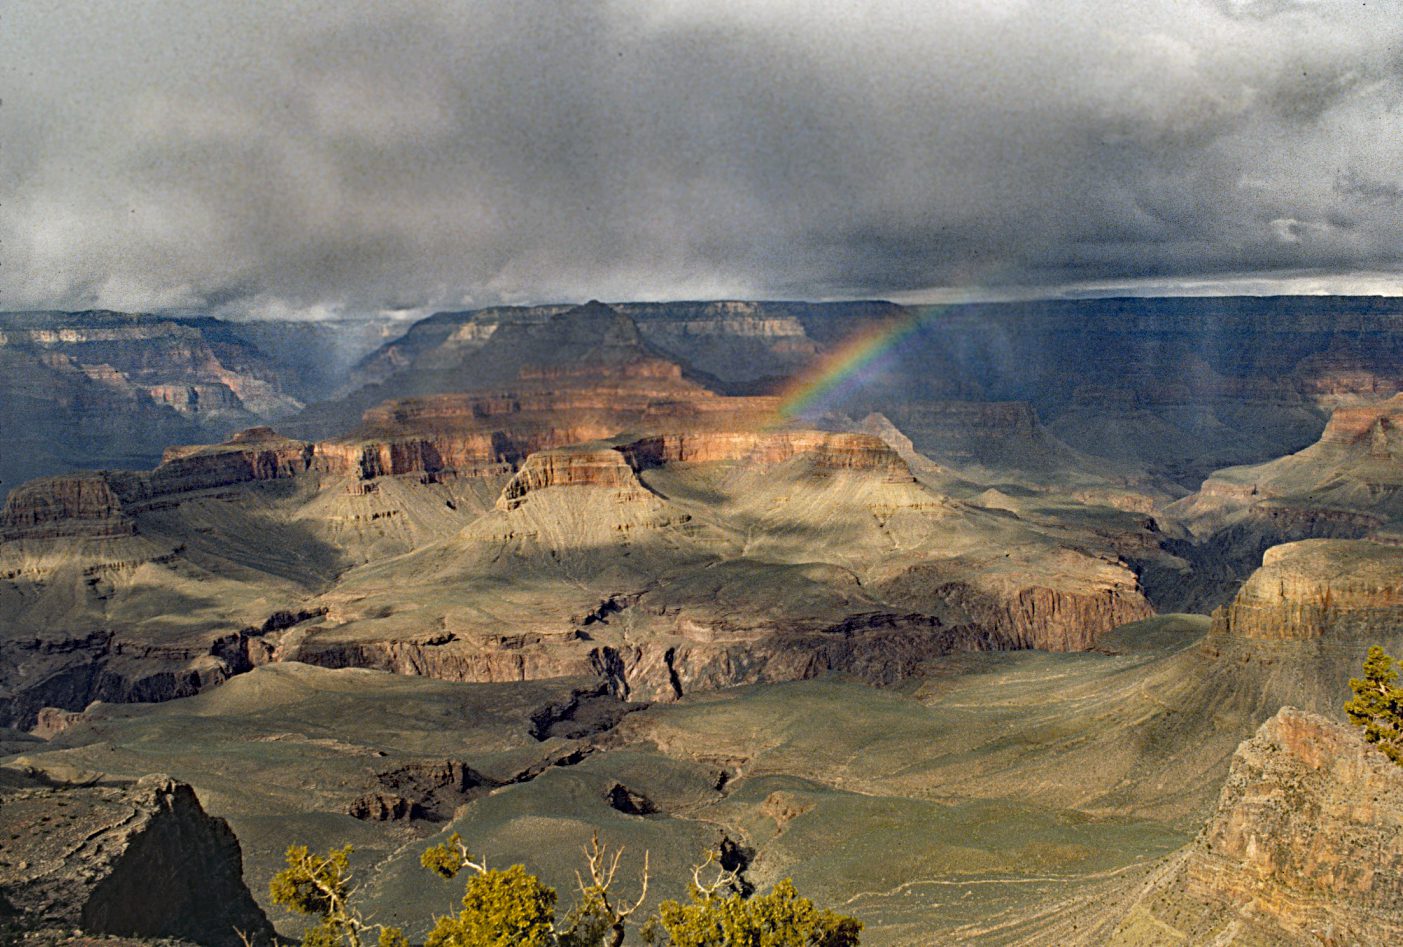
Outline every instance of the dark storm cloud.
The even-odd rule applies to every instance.
[[[2,13],[0,306],[204,307],[274,313],[356,312],[516,300],[737,295],[891,295],[945,287],[1042,287],[1140,281],[1171,288],[1242,273],[1269,285],[1274,272],[1349,290],[1355,273],[1392,274],[1403,268],[1397,192],[1403,185],[1403,4],[1299,2],[857,3],[698,0],[254,5],[149,2],[97,5],[24,1]]]

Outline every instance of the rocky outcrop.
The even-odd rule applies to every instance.
[[[443,822],[453,817],[457,808],[501,784],[457,760],[434,760],[413,763],[377,774],[377,788],[353,801],[347,810],[348,814],[363,821],[404,821],[423,820]]]
[[[149,490],[152,496],[228,486],[248,482],[289,478],[310,469],[315,449],[313,444],[282,437],[268,427],[257,427],[240,432],[223,444],[210,446],[172,447],[164,451],[162,463],[151,475]]]
[[[503,491],[498,501],[498,508],[508,510],[515,508],[529,492],[553,487],[580,486],[597,486],[642,493],[646,491],[622,453],[610,447],[577,447],[531,454]]]
[[[0,541],[24,538],[92,537],[97,538],[130,535],[136,531],[135,523],[124,511],[122,501],[109,475],[100,472],[44,478],[29,482],[9,494],[0,515]]]
[[[130,783],[88,780],[75,785],[12,770],[0,777],[0,806],[8,830],[0,843],[0,900],[16,928],[62,928],[87,934],[179,939],[215,947],[238,947],[242,931],[253,944],[273,944],[274,930],[244,884],[241,847],[225,820],[208,816],[190,786],[156,774]]]
[[[722,397],[683,378],[679,365],[655,358],[642,358],[619,365],[522,368],[510,389],[441,394],[385,402],[365,411],[360,428],[350,437],[320,442],[314,466],[329,473],[358,475],[362,478],[452,470],[466,475],[520,463],[531,453],[611,438],[623,432],[678,432],[758,429],[777,409],[777,398]]]
[[[958,602],[985,626],[998,629],[1006,639],[1010,648],[1033,648],[1052,651],[1080,651],[1092,648],[1100,636],[1119,626],[1151,617],[1154,611],[1141,593],[1128,581],[1116,587],[1083,590],[1037,586],[1020,588],[1010,594],[992,595],[977,587],[958,586],[949,590],[949,600]]]
[[[615,303],[607,308],[631,320],[641,341],[651,349],[716,380],[725,391],[748,389],[792,374],[812,363],[824,346],[840,340],[860,325],[894,320],[905,312],[899,307],[885,302],[819,303],[722,300],[655,303]],[[363,359],[353,374],[359,384],[379,384],[392,391],[427,371],[448,371],[466,376],[478,353],[492,348],[507,355],[530,329],[571,315],[572,307],[556,305],[535,307],[497,307],[472,311],[438,313],[416,324],[403,336]]]
[[[1346,945],[1398,943],[1403,937],[1403,770],[1349,729],[1314,714],[1284,707],[1237,749],[1215,811],[1197,839],[1135,903],[1110,940],[1113,945],[1156,942]]]
[[[1403,420],[1403,394],[1399,394],[1377,403],[1337,408],[1333,411],[1320,439],[1322,443],[1362,447],[1374,456],[1389,456],[1403,452]]]
[[[1071,495],[1085,502],[1147,512],[1165,493],[1166,485],[1147,476],[1135,466],[1081,453],[1059,439],[1040,422],[1035,408],[1027,401],[921,401],[872,406],[888,413],[871,418],[877,432],[893,425],[924,455],[974,481],[1011,483],[1038,494]]]
[[[277,660],[292,660],[327,668],[365,668],[463,682],[494,683],[592,675],[596,672],[585,649],[559,646],[549,635],[529,634],[504,634],[494,641],[472,642],[449,639],[411,637],[401,640],[336,641],[313,638],[284,646],[277,653]],[[553,636],[563,641],[574,640],[574,632]]]
[[[876,686],[891,686],[916,676],[927,661],[957,652],[1007,649],[1008,644],[996,630],[977,626],[947,626],[939,619],[928,615],[879,613],[857,615],[829,628],[793,628],[767,633],[727,636],[699,626],[684,628],[684,636],[631,646],[600,649],[593,662],[619,695],[631,700],[672,701],[688,694],[752,684],[806,680],[836,671]]]
[[[688,693],[753,684],[809,679],[835,670],[877,685],[891,685],[912,677],[925,661],[957,651],[1006,649],[1013,645],[997,631],[979,626],[947,626],[932,615],[876,613],[852,616],[836,625],[735,631],[683,621],[680,634],[624,645],[601,645],[576,632],[558,636],[530,635],[495,641],[383,641],[345,642],[309,640],[286,650],[279,657],[330,668],[363,667],[462,682],[491,683],[585,676],[601,678],[615,696],[632,700],[673,700]]]
[[[784,463],[802,455],[818,469],[875,471],[886,474],[890,482],[910,482],[914,479],[906,464],[893,449],[875,435],[804,430],[754,431],[741,430],[667,434],[644,438],[617,447],[636,470],[676,463],[699,463],[737,461],[765,466]]]
[[[1205,480],[1197,492],[1167,507],[1162,516],[1188,530],[1189,544],[1175,552],[1194,567],[1189,581],[1203,588],[1184,603],[1200,607],[1221,605],[1257,566],[1264,551],[1273,546],[1314,538],[1331,539],[1381,538],[1397,532],[1403,520],[1403,395],[1382,403],[1337,407],[1320,439],[1301,450],[1259,465],[1221,469]]]
[[[1231,603],[1214,611],[1212,635],[1262,640],[1341,639],[1358,641],[1381,639],[1403,624],[1403,548],[1362,541],[1319,539],[1285,544],[1267,549],[1261,565],[1243,585]]]
[[[998,649],[1034,648],[1052,651],[1075,651],[1093,648],[1101,635],[1121,625],[1147,618],[1155,613],[1126,565],[1111,558],[1094,558],[1073,550],[1062,549],[1019,560],[1011,556],[990,560],[918,562],[899,569],[879,571],[868,579],[869,586],[889,599],[911,603],[925,602],[927,609],[939,602],[963,624],[988,630]]]
[[[297,343],[265,350],[233,324],[213,319],[191,319],[92,311],[88,312],[0,313],[0,443],[0,494],[26,480],[81,469],[154,465],[166,445],[203,442],[226,436],[229,431],[298,411],[305,399],[325,392],[319,377],[308,384],[298,359],[285,357],[306,347]],[[321,328],[285,324],[285,339],[320,334]],[[339,345],[314,348],[320,358],[335,362]]]
[[[151,472],[109,471],[65,475],[34,480],[11,492],[0,515],[0,540],[53,538],[71,536],[98,538],[135,534],[137,527],[130,514],[149,504],[188,493],[226,488],[250,482],[292,478],[312,467],[315,445],[282,437],[266,426],[243,431],[223,444],[167,447],[161,464]]]

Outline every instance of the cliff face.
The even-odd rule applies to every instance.
[[[272,659],[273,646],[265,639],[271,633],[318,616],[318,612],[275,612],[259,624],[229,631],[229,616],[194,617],[195,629],[153,630],[134,622],[93,621],[82,614],[82,602],[74,602],[66,622],[34,632],[27,615],[11,629],[7,640],[0,640],[0,670],[4,681],[0,689],[0,725],[48,731],[71,724],[71,714],[78,713],[96,701],[112,703],[157,702],[191,696]],[[98,581],[106,579],[101,570],[90,569],[86,577]],[[138,560],[129,566],[133,572],[149,564]],[[138,609],[147,609],[137,589]],[[107,630],[112,623],[122,626],[120,631]]]
[[[1166,932],[1192,943],[1227,942],[1280,945],[1313,944],[1344,945],[1397,943],[1403,936],[1403,770],[1363,741],[1356,732],[1315,715],[1285,707],[1238,748],[1214,813],[1197,839],[1139,899],[1109,942],[1116,944],[1163,942]]]
[[[773,415],[779,401],[770,397],[723,397],[683,378],[678,365],[652,357],[611,365],[520,369],[509,388],[425,396],[385,402],[366,410],[359,429],[349,437],[319,443],[317,466],[335,473],[359,472],[363,478],[406,473],[432,473],[449,469],[465,472],[507,464],[518,465],[531,453],[614,437],[624,431],[741,432],[758,428]]]
[[[904,311],[891,303],[831,303],[720,301],[713,302],[617,303],[609,307],[635,323],[639,337],[649,348],[718,382],[725,391],[739,392],[790,375],[810,364],[825,345],[841,339],[861,324],[898,318]],[[358,385],[380,384],[386,387],[383,397],[399,396],[410,376],[428,371],[458,371],[475,363],[475,355],[491,343],[500,347],[513,335],[566,315],[572,306],[545,306],[528,308],[498,307],[474,311],[439,313],[414,325],[406,334],[363,359],[352,377]]]
[[[1263,553],[1272,546],[1308,539],[1377,539],[1392,543],[1403,527],[1403,458],[1403,401],[1398,396],[1382,403],[1337,407],[1317,441],[1294,453],[1258,465],[1221,469],[1205,480],[1197,492],[1164,508],[1162,518],[1187,530],[1189,539],[1175,552],[1194,566],[1188,595],[1167,604],[1204,611],[1225,602],[1258,564]]]
[[[1135,460],[1193,490],[1212,470],[1233,464],[1254,463],[1303,446],[1318,437],[1330,407],[1386,397],[1397,389],[1403,346],[1398,300],[1360,297],[1217,298],[1209,299],[1106,299],[1091,301],[1050,301],[970,306],[933,314],[908,358],[913,369],[931,349],[953,355],[956,370],[978,385],[985,400],[1030,399],[1053,433],[1078,450],[1105,457]],[[1093,352],[1115,352],[1115,358],[1088,359]]]
[[[1319,517],[1324,522],[1334,518],[1352,518],[1378,527],[1403,515],[1403,394],[1378,404],[1336,408],[1318,441],[1297,452],[1257,466],[1224,469],[1205,480],[1198,493],[1179,502],[1170,511],[1202,536],[1243,521],[1256,521],[1275,514]]]
[[[92,935],[178,938],[198,944],[237,947],[241,930],[254,944],[272,944],[273,928],[244,885],[241,847],[225,820],[206,815],[191,787],[164,776],[148,776],[130,784],[66,785],[12,771],[0,779],[0,801],[9,830],[0,860],[0,895],[16,917],[10,923],[22,928],[60,928]]]
[[[232,322],[215,319],[90,311],[0,313],[0,444],[0,495],[28,479],[80,469],[152,466],[167,445],[208,442],[260,421],[280,419],[301,410],[304,403],[327,396],[344,378],[347,366],[384,340],[384,324],[374,319],[351,322]]]
[[[1009,638],[1011,647],[1063,651],[1077,651],[1091,648],[1102,634],[1121,625],[1151,617],[1154,613],[1130,576],[1120,573],[1111,576],[1111,582],[1101,588],[1058,588],[1035,585],[992,594],[975,582],[969,592],[959,590],[955,592],[956,599],[986,626],[1001,629]]]
[[[951,621],[991,630],[998,648],[1035,648],[1053,651],[1076,651],[1091,648],[1102,634],[1121,625],[1154,615],[1134,577],[1118,560],[1094,558],[1068,549],[1030,551],[991,560],[977,554],[969,560],[915,562],[899,570],[883,570],[867,580],[887,598],[908,603],[937,600],[954,611]]]
[[[1231,603],[1214,611],[1212,635],[1262,640],[1322,639],[1365,641],[1371,638],[1382,640],[1403,623],[1403,548],[1361,541],[1321,539],[1286,544],[1267,549],[1262,564],[1243,585]]]
[[[108,537],[133,534],[135,530],[135,522],[124,514],[121,500],[107,476],[101,473],[93,473],[40,479],[27,483],[10,493],[0,514],[0,540],[24,537],[49,538],[64,536]]]
[[[765,432],[741,430],[737,431],[706,431],[652,436],[621,445],[617,448],[636,470],[676,463],[708,463],[738,461],[765,466],[779,464],[804,456],[818,469],[875,471],[885,474],[894,482],[909,482],[913,480],[910,470],[897,453],[878,437],[868,434],[798,430]]]
[[[970,648],[1084,649],[1114,625],[1149,614],[1134,579],[1103,534],[1068,522],[1051,527],[955,502],[916,478],[902,448],[924,476],[941,473],[896,433],[824,431],[779,425],[779,398],[718,395],[657,354],[634,321],[613,308],[593,304],[529,319],[512,317],[469,332],[432,321],[435,352],[452,341],[468,365],[506,383],[457,394],[424,394],[371,406],[352,436],[316,442],[283,437],[262,426],[220,444],[168,449],[156,470],[39,486],[5,514],[13,543],[0,548],[0,606],[16,618],[0,656],[16,673],[3,701],[6,721],[57,727],[92,701],[163,700],[195,693],[265,661],[298,660],[335,667],[363,666],[465,681],[504,681],[576,674],[600,676],[621,692],[669,699],[686,691],[847,671],[879,684],[904,679],[930,658]],[[1036,422],[1027,405],[995,406],[981,430],[1037,439]],[[794,324],[737,312],[749,339],[794,339]],[[105,532],[80,549],[63,545],[62,529],[94,528],[135,530],[117,547]],[[275,591],[291,622],[260,625]],[[684,319],[677,332],[707,335]]]
[[[10,493],[0,514],[0,540],[57,538],[64,536],[98,538],[135,534],[137,525],[129,513],[145,504],[188,493],[229,487],[250,482],[292,478],[311,468],[316,446],[280,437],[269,428],[255,428],[240,433],[224,444],[166,448],[161,465],[146,473],[129,471],[82,473],[43,478],[25,484]]]
[[[1085,502],[1148,511],[1163,496],[1166,485],[1144,475],[1140,467],[1077,452],[1042,425],[1033,406],[1025,401],[990,402],[980,401],[921,401],[872,406],[890,414],[891,421],[909,438],[913,449],[973,481],[1010,483],[1034,492],[1084,498]]]
[[[1364,448],[1372,456],[1397,456],[1403,453],[1403,400],[1403,394],[1398,394],[1377,403],[1338,408],[1334,410],[1320,439],[1322,443]]]
[[[621,452],[609,447],[578,447],[532,453],[504,489],[498,501],[499,509],[513,509],[528,493],[554,487],[595,486],[643,492],[644,488]]]

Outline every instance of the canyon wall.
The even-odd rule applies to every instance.
[[[1214,612],[1211,635],[1271,641],[1311,639],[1351,640],[1363,643],[1389,636],[1403,624],[1403,548],[1361,541],[1315,539],[1281,545],[1266,550],[1261,567],[1248,578],[1232,601]]]
[[[1398,943],[1403,937],[1403,769],[1363,741],[1355,730],[1289,707],[1282,709],[1237,749],[1215,811],[1196,840],[1155,876],[1107,943],[1115,945],[1179,942],[1192,943],[1228,942],[1278,945],[1345,945]]]

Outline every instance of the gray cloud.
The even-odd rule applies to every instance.
[[[103,5],[17,0],[0,15],[0,142],[0,307],[202,308],[272,314],[428,308],[511,300],[749,295],[917,295],[941,290],[1131,284],[1201,286],[1206,279],[1301,280],[1348,289],[1353,275],[1403,272],[1395,170],[1403,166],[1403,3],[1251,2],[1240,0],[934,3],[686,0],[266,5],[154,2]]]

